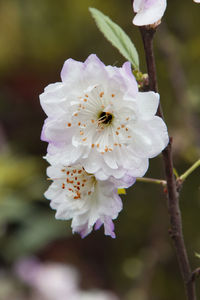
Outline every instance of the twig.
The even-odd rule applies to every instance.
[[[148,178],[143,177],[141,178],[137,178],[136,181],[139,182],[150,183],[157,184],[161,184],[162,186],[166,186],[166,184],[167,184],[165,180],[158,179]]]
[[[184,181],[194,170],[200,166],[200,159],[198,160],[185,172],[179,177],[179,180]]]
[[[167,147],[162,151],[163,157],[164,165],[167,184],[168,200],[168,208],[170,220],[171,229],[170,230],[170,235],[174,244],[181,274],[183,279],[187,297],[188,300],[196,300],[196,296],[195,287],[194,281],[190,280],[192,274],[184,241],[182,229],[182,223],[181,214],[179,206],[179,194],[176,187],[176,182],[173,171],[172,148],[172,140],[170,137],[170,141]],[[153,49],[153,37],[156,29],[145,26],[144,27],[140,27],[140,29],[143,41],[146,59],[147,67],[149,78],[149,89],[157,92],[158,90],[157,85],[156,70],[154,54]],[[163,118],[161,104],[159,104],[157,115]]]

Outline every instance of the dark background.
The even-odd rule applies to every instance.
[[[138,28],[132,25],[133,15],[131,1],[109,0],[58,0],[1,0],[0,6],[0,182],[0,300],[15,300],[15,289],[23,294],[26,287],[19,284],[19,280],[13,270],[17,260],[35,255],[43,262],[59,262],[75,266],[81,275],[81,288],[86,289],[96,288],[112,290],[123,300],[171,300],[184,299],[183,285],[180,276],[174,250],[168,234],[169,223],[165,196],[161,187],[137,182],[123,197],[124,208],[115,222],[117,239],[103,236],[103,230],[91,234],[83,240],[77,235],[71,235],[70,222],[56,221],[54,215],[43,195],[48,185],[45,172],[47,165],[42,158],[46,151],[46,143],[40,141],[40,134],[45,116],[40,106],[38,97],[46,85],[60,80],[60,71],[65,60],[71,57],[82,62],[91,53],[96,53],[105,64],[121,66],[125,59],[104,38],[97,28],[88,11],[89,6],[97,8],[109,16],[127,32],[135,44],[140,55],[141,70],[146,73],[143,48]],[[155,50],[160,94],[165,117],[170,133],[174,138],[173,143],[175,168],[180,175],[200,156],[200,86],[199,82],[200,56],[200,6],[191,0],[169,1],[165,16],[155,38]],[[199,170],[196,170],[186,181],[181,192],[180,206],[182,211],[185,241],[193,269],[198,267],[200,262],[194,252],[200,252],[200,237],[199,233],[200,221],[200,205]],[[147,177],[164,178],[161,156],[151,160]]]

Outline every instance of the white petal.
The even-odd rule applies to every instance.
[[[95,150],[92,149],[90,152],[90,155],[83,161],[83,165],[85,169],[88,173],[92,173],[93,174],[97,172],[101,167],[101,159],[99,159],[98,154]]]
[[[153,117],[156,114],[159,102],[159,94],[151,91],[147,92],[140,92],[138,93],[136,98],[138,107],[139,107],[139,112],[144,119],[148,119]]]
[[[167,3],[166,0],[145,0],[147,1],[135,1],[137,2],[135,6],[136,10],[135,10],[137,13],[133,20],[133,24],[139,26],[141,26],[153,24],[160,20],[162,17],[165,11]],[[141,3],[143,2],[143,7]]]
[[[133,0],[133,9],[136,14],[143,6],[145,1],[146,0]]]
[[[63,110],[61,106],[59,105],[63,102],[65,102],[65,99],[63,91],[63,84],[59,82],[56,83],[52,84],[51,84],[46,87],[43,93],[39,96],[40,100],[40,103],[43,109],[48,116],[53,116],[54,118],[57,116],[58,116],[63,113]]]
[[[164,122],[160,117],[154,116],[152,120],[144,122],[138,122],[133,130],[132,135],[133,133],[133,140],[132,147],[137,156],[143,158],[147,157],[151,158],[157,155],[167,146],[169,139],[167,130],[166,126]]]
[[[71,59],[66,60],[63,66],[61,73],[61,77],[63,82],[70,82],[74,81],[78,82],[80,81],[81,83],[81,75],[83,71],[84,65],[82,62],[77,61],[70,58]]]
[[[118,167],[116,160],[114,156],[114,153],[112,152],[107,152],[106,154],[105,152],[103,156],[104,160],[108,166],[112,169],[117,169]]]

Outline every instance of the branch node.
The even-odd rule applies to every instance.
[[[175,239],[181,235],[177,232],[174,232],[171,228],[168,230],[169,236],[173,239]]]
[[[193,282],[200,276],[200,267],[197,268],[193,271],[189,280],[188,283]]]

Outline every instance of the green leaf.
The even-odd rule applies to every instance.
[[[176,178],[180,177],[179,176],[179,175],[176,169],[174,168],[173,167],[173,172]]]
[[[135,69],[139,69],[139,59],[137,51],[134,45],[128,35],[115,23],[107,16],[98,10],[94,8],[89,8],[90,11],[99,29],[113,46],[117,48],[122,55],[129,61],[130,61]]]
[[[195,253],[195,257],[200,258],[200,254],[196,252]]]

